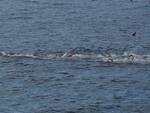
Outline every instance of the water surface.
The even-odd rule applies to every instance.
[[[149,107],[150,103],[150,39],[149,41],[150,33],[150,4],[149,0],[133,0],[133,2],[121,0],[46,0],[12,0],[1,0],[0,3],[0,93],[0,113],[92,113],[150,113]],[[132,33],[137,32],[137,36],[132,38]]]

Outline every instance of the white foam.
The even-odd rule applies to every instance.
[[[6,53],[2,51],[3,52],[0,52],[2,56],[6,56],[8,54]]]
[[[140,55],[133,53],[129,52],[125,52],[121,55],[110,53],[112,54],[104,54],[106,55],[98,54],[76,54],[66,53],[62,54],[56,53],[52,53],[45,55],[39,56],[41,55],[27,54],[11,54],[4,52],[0,52],[1,53],[0,55],[4,57],[23,57],[32,58],[49,59],[94,59],[92,60],[97,59],[95,60],[104,62],[117,63],[133,63],[146,64],[150,64],[150,55]]]

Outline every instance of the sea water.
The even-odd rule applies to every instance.
[[[129,0],[1,0],[0,3],[0,113],[150,113],[150,39],[150,0],[133,0],[133,3]],[[136,36],[131,35],[136,32]]]

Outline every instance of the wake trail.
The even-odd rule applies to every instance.
[[[130,52],[125,50],[126,49],[122,50],[110,49],[110,48],[106,50],[101,49],[99,50],[94,50],[94,51],[89,49],[83,48],[77,48],[70,50],[67,52],[57,52],[41,53],[42,52],[30,54],[28,53],[25,54],[21,53],[9,53],[2,51],[0,53],[0,57],[7,58],[25,58],[40,59],[44,60],[45,59],[50,59],[48,60],[56,59],[60,59],[58,60],[65,59],[77,59],[75,60],[82,59],[90,59],[94,61],[94,60],[102,62],[115,63],[131,63],[146,64],[150,64],[150,54],[138,54],[131,51]]]

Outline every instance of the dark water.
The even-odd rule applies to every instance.
[[[150,0],[133,0],[133,3],[128,0],[57,0],[1,0],[0,3],[0,113],[150,113],[150,39]],[[133,37],[132,33],[137,32],[137,36]]]

